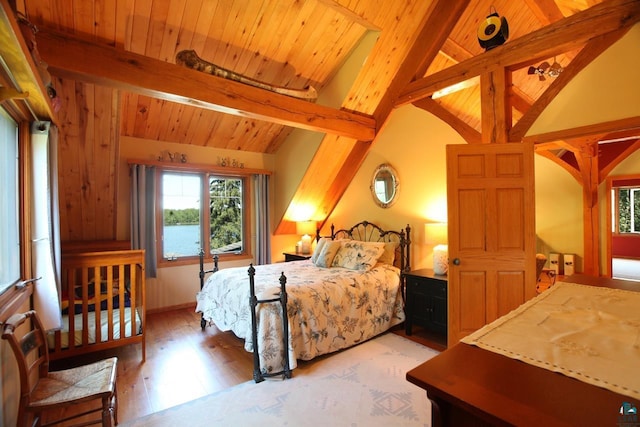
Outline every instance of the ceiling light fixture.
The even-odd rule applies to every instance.
[[[554,57],[554,62],[550,65],[546,61],[539,65],[538,67],[532,66],[529,67],[528,72],[529,75],[538,75],[540,81],[546,80],[545,76],[549,77],[554,78],[558,77],[563,70],[563,68]]]

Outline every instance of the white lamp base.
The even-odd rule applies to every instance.
[[[436,275],[446,275],[448,272],[448,249],[447,245],[438,245],[434,247],[433,254],[433,270]]]

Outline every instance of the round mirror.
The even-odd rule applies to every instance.
[[[375,170],[370,188],[373,196],[373,198],[377,205],[383,208],[389,208],[397,198],[399,183],[396,172],[393,167],[388,164],[382,164]]]

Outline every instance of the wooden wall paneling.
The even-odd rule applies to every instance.
[[[95,182],[93,196],[95,198],[96,216],[95,236],[91,239],[106,240],[116,239],[116,203],[118,176],[118,149],[119,137],[117,123],[118,110],[117,91],[110,88],[94,86],[94,107],[95,111],[94,138],[94,168],[91,179]]]
[[[179,125],[176,129],[176,141],[188,142],[185,138],[188,132],[189,126],[191,125],[192,119],[197,109],[194,107],[189,106],[185,106],[182,110],[182,114],[178,121]]]
[[[117,8],[112,5],[115,0],[107,0],[97,4],[94,10],[94,14],[92,22],[94,27],[95,36],[100,40],[112,42],[116,39],[117,24],[116,20]]]
[[[166,121],[162,114],[163,108],[166,101],[155,98],[150,98],[150,102],[149,104],[146,124],[146,128],[144,134],[145,139],[156,140],[158,139],[159,129],[162,123]]]
[[[133,20],[132,30],[130,35],[129,46],[128,50],[135,53],[144,54],[146,47],[147,34],[149,33],[150,19],[153,0],[136,0],[134,4],[133,14],[128,18]]]
[[[179,133],[180,122],[182,114],[184,109],[189,107],[182,104],[176,104],[171,111],[171,114],[164,118],[168,121],[167,134],[164,136],[166,141],[172,142],[176,141],[177,136]]]
[[[176,47],[179,40],[180,26],[185,12],[186,0],[174,0],[169,3],[167,15],[158,56],[159,59],[168,62],[175,62],[175,57]]]
[[[79,175],[78,165],[79,161],[79,118],[76,94],[76,82],[70,80],[56,79],[56,87],[65,107],[60,112],[60,121],[61,125],[59,143],[59,188],[61,232],[61,240],[81,240],[82,236],[77,229],[72,228],[72,224],[81,224],[81,200],[78,189]]]
[[[110,239],[115,238],[117,168],[118,112],[117,90],[66,80],[57,80],[65,107],[62,111],[59,153],[59,191],[62,240],[81,240]]]
[[[138,95],[136,94],[124,91],[120,91],[120,107],[121,111],[120,132],[122,135],[129,136],[133,136],[133,131],[135,124],[135,107],[137,103],[137,99]]]
[[[94,91],[96,85],[90,84],[78,83],[76,93],[79,108],[78,112],[80,116],[78,146],[79,156],[78,161],[79,179],[77,191],[80,195],[81,205],[81,222],[69,225],[78,228],[83,240],[94,240],[97,224],[97,204],[96,197],[97,193],[95,175],[96,162],[95,117],[96,111]]]
[[[265,6],[262,2],[252,2],[243,8],[243,23],[231,22],[226,22],[225,29],[234,36],[220,55],[210,57],[212,62],[216,63],[220,60],[229,65],[230,69],[239,74],[252,77],[265,82],[281,84],[272,76],[267,76],[263,74],[264,67],[278,61],[279,56],[277,52],[286,41],[282,33],[283,27],[291,24],[291,17],[298,13],[299,8],[304,8],[305,4],[291,6],[281,1],[276,5]],[[279,40],[281,43],[265,43],[265,37],[268,33],[273,40]],[[238,25],[242,25],[243,31],[233,31]],[[215,40],[216,44],[220,44],[220,40]],[[255,17],[253,20],[248,17]]]
[[[133,133],[136,135],[144,135],[147,128],[147,123],[149,115],[149,109],[152,102],[150,97],[146,96],[138,96],[135,113],[135,121],[133,129]]]
[[[154,1],[151,8],[151,14],[149,20],[149,31],[146,40],[146,44],[144,52],[145,56],[150,56],[156,58],[160,58],[164,35],[168,33],[167,22],[169,16],[170,2],[162,2]]]
[[[218,12],[216,3],[219,4],[225,2],[213,2],[205,0],[200,6],[198,14],[189,26],[193,31],[190,48],[195,50],[199,54],[204,51],[207,40],[212,24],[212,19]],[[227,25],[234,23],[236,29],[241,27],[241,23],[233,20],[235,15],[236,19],[242,12],[242,7],[247,6],[247,2],[231,2],[231,13],[227,19],[231,22],[227,22]]]
[[[184,141],[188,144],[192,144],[201,145],[204,140],[203,134],[208,130],[208,124],[206,118],[207,114],[206,110],[194,108],[194,112],[192,116],[189,124],[186,130]]]
[[[150,131],[149,135],[153,140],[164,141],[169,141],[163,137],[167,134],[170,125],[169,118],[172,114],[174,108],[177,108],[177,104],[164,100],[160,100],[152,109],[155,113],[152,123],[156,126]]]
[[[226,24],[230,18],[229,17],[232,2],[218,2],[216,10],[213,16],[205,44],[202,48],[201,56],[204,58],[216,58],[216,62],[220,56],[224,54],[222,50],[223,48],[223,36]],[[181,36],[179,39],[180,44],[175,49],[176,52],[188,48],[192,48],[190,43],[187,45],[185,38]],[[192,18],[188,7],[180,27],[184,28],[185,19],[190,18],[189,22],[195,22],[197,15]],[[186,28],[195,28],[195,24],[191,24]],[[221,53],[218,53],[219,49]]]
[[[94,15],[94,2],[78,1],[73,3],[73,7],[68,8],[73,10],[73,20],[76,33],[92,36],[95,36],[96,28],[96,18]]]
[[[296,88],[306,86],[297,81],[306,82],[311,76],[310,69],[304,69],[304,76],[299,68],[302,64],[295,64],[295,58],[288,56],[287,47],[306,38],[316,25],[308,25],[313,11],[313,2],[306,2],[302,4],[291,7],[286,11],[279,11],[277,16],[271,17],[271,22],[261,21],[259,26],[255,28],[256,34],[251,40],[259,43],[250,43],[247,47],[247,54],[253,51],[255,55],[261,57],[263,61],[251,61],[249,56],[245,54],[243,62],[238,64],[238,69],[259,80],[269,83]],[[308,44],[300,47],[299,54],[304,57],[307,50],[320,47],[321,46]],[[264,38],[267,34],[271,35],[281,42],[274,44],[264,44]],[[293,22],[295,31],[291,31],[291,22]],[[308,52],[309,58],[313,58],[312,52]],[[277,67],[272,66],[275,62]],[[280,20],[281,15],[284,19]]]
[[[222,121],[224,115],[211,113],[207,117],[206,121],[208,122],[208,134],[205,134],[205,137],[202,142],[204,146],[214,146],[214,139],[218,133],[218,129],[220,128]]]
[[[104,4],[106,8],[115,8],[115,46],[122,49],[130,50],[130,45],[133,23],[133,18],[132,20],[135,0],[108,0]]]

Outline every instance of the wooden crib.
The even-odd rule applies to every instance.
[[[141,343],[142,361],[146,359],[145,342],[145,250],[107,250],[95,251],[99,248],[122,249],[122,243],[86,242],[88,243],[63,245],[62,262],[62,303],[63,329],[49,334],[50,359],[54,360],[136,343]]]

